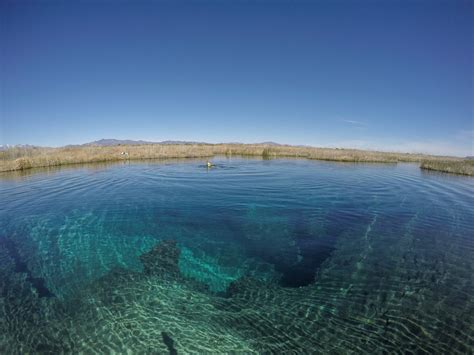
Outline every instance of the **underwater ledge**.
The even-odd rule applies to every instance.
[[[231,283],[224,294],[213,293],[207,285],[195,279],[183,276],[179,268],[180,247],[175,240],[162,240],[139,258],[143,265],[143,272],[115,268],[63,302],[55,297],[40,297],[27,278],[14,270],[15,261],[0,249],[0,260],[3,265],[1,279],[9,282],[1,287],[0,330],[3,335],[0,348],[4,353],[124,352],[193,353],[222,353],[237,352],[252,353],[365,352],[466,353],[473,349],[468,330],[472,315],[472,305],[468,298],[458,299],[462,307],[443,312],[441,318],[433,313],[444,299],[442,295],[430,300],[430,289],[439,285],[428,270],[419,268],[419,255],[406,256],[407,269],[403,285],[391,284],[392,288],[379,284],[380,274],[384,267],[377,258],[369,263],[368,253],[362,263],[353,257],[354,248],[361,248],[361,256],[369,249],[353,244],[337,249],[318,271],[313,282],[304,287],[290,288],[281,286],[278,282],[270,282],[244,276]],[[413,286],[429,281],[420,289]],[[348,274],[352,275],[351,279],[344,278]]]

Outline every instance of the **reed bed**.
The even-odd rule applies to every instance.
[[[463,175],[474,176],[474,160],[470,159],[465,159],[457,161],[449,160],[451,161],[439,160],[426,160],[422,161],[420,167],[421,169],[437,171],[443,172]]]
[[[382,163],[415,162],[427,161],[443,163],[455,163],[461,164],[462,160],[458,158],[432,156],[419,154],[395,153],[349,149],[320,148],[301,146],[253,144],[151,144],[147,145],[88,146],[83,146],[52,148],[27,148],[15,147],[0,152],[0,172],[20,170],[41,167],[48,167],[71,164],[102,162],[110,162],[124,160],[157,159],[172,158],[209,158],[216,155],[239,156],[258,156],[268,159],[280,157],[291,157],[344,162],[367,162]]]

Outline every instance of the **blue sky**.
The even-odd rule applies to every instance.
[[[53,146],[82,143],[102,138],[161,140],[169,139],[214,142],[246,142],[275,141],[280,143],[361,148],[473,156],[473,2],[468,0],[352,1],[134,1],[6,1],[0,4],[0,69],[1,101],[0,144],[31,144]]]

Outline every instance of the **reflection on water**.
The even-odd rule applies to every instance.
[[[68,166],[0,175],[0,349],[2,353],[121,352],[147,353],[258,352],[337,352],[472,353],[473,345],[474,184],[472,178],[421,172],[416,165],[347,164],[288,159],[282,160],[218,158],[209,170],[202,160],[150,161]]]
[[[88,163],[69,164],[57,166],[43,167],[12,171],[4,172],[0,172],[0,180],[20,180],[27,177],[37,175],[52,175],[61,172],[66,172],[72,170],[82,170],[86,169],[90,172],[98,171],[106,169],[110,167],[133,164],[161,164],[184,163],[189,163],[202,162],[202,159],[186,158],[165,158],[161,159],[150,159],[134,161],[126,160],[104,162]]]

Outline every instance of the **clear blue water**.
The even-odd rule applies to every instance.
[[[294,353],[326,352],[345,353],[472,353],[474,341],[474,226],[474,178],[422,171],[415,164],[352,164],[283,159],[270,160],[215,158],[216,166],[208,170],[200,160],[134,162],[105,165],[101,164],[2,174],[0,178],[0,353],[120,352],[149,353],[257,352]],[[143,254],[159,264],[160,272],[145,273]]]

